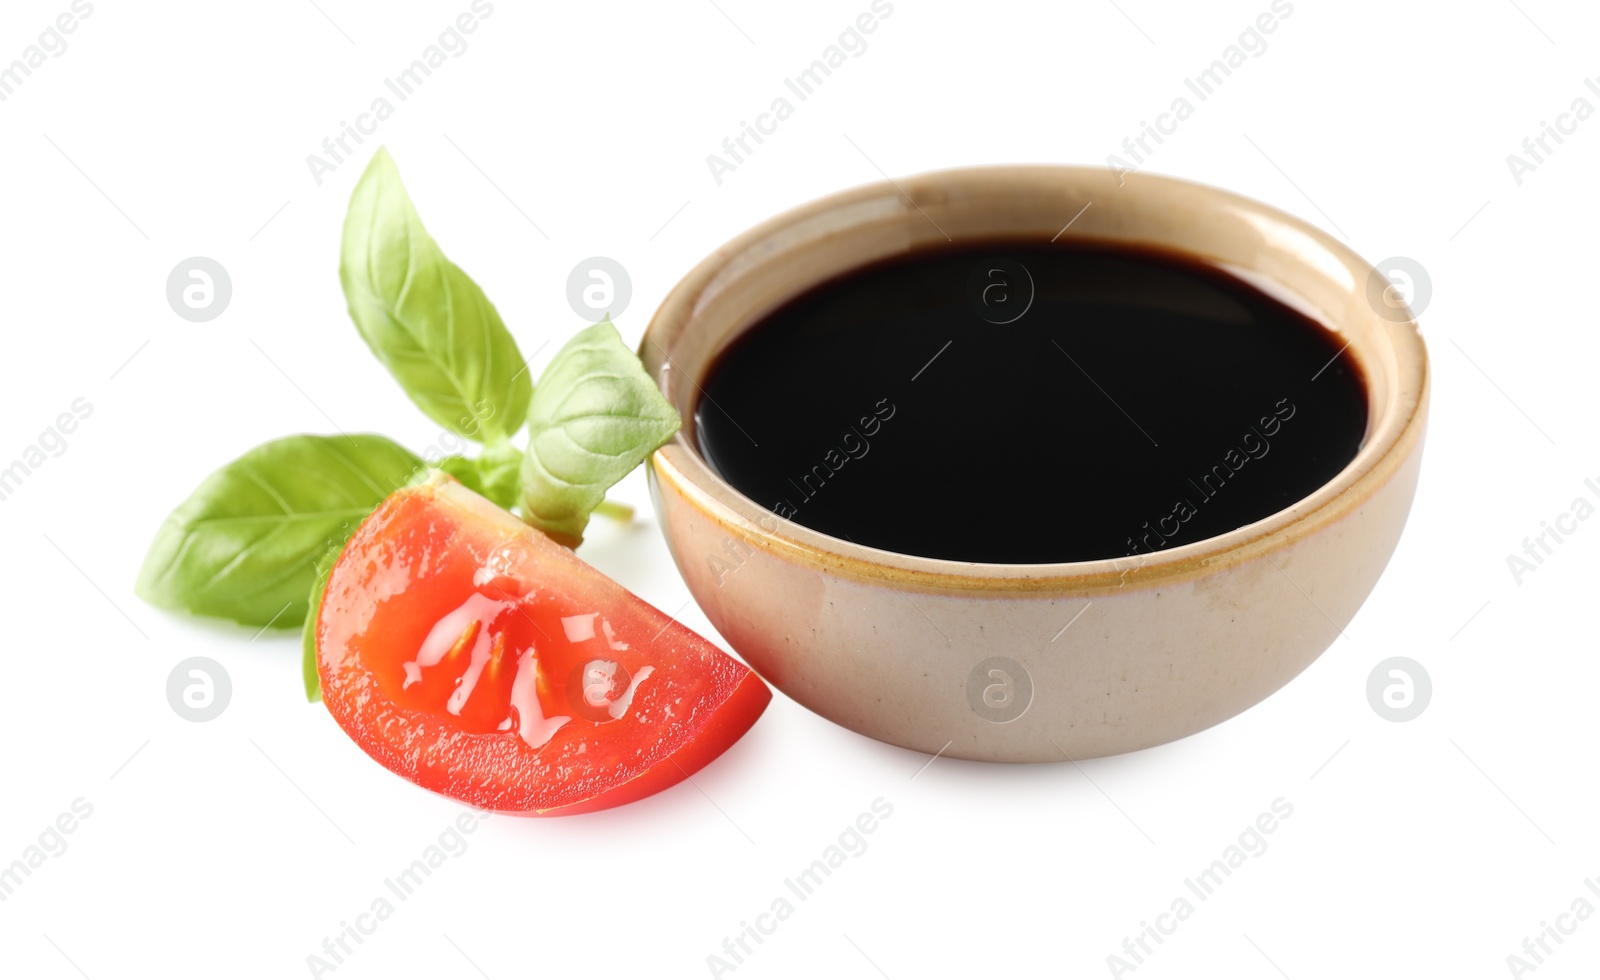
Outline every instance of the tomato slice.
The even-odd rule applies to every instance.
[[[317,655],[324,702],[343,730],[379,763],[416,784],[483,809],[540,815],[586,812],[626,803],[665,789],[706,765],[746,732],[770,701],[770,691],[756,675],[703,638],[621,587],[550,539],[441,473],[427,482],[395,492],[353,535],[330,575],[317,623]]]

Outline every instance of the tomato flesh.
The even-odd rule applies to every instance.
[[[543,815],[604,809],[666,789],[712,760],[748,730],[770,701],[770,691],[748,668],[583,562],[565,548],[443,475],[393,494],[353,535],[330,576],[317,623],[318,665],[325,703],[341,727],[378,763],[426,788],[485,809]]]

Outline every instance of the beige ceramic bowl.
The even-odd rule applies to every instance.
[[[977,760],[1035,762],[1103,756],[1160,744],[1203,730],[1252,706],[1296,676],[1330,645],[1372,589],[1398,541],[1413,498],[1421,458],[1429,387],[1425,348],[1409,315],[1372,301],[1373,268],[1340,242],[1288,214],[1221,190],[1164,177],[1113,174],[1102,167],[975,167],[856,188],[794,209],[746,232],[700,264],[670,293],[651,323],[640,350],[647,368],[685,420],[684,429],[651,458],[652,491],[671,551],[695,599],[722,635],[763,677],[803,705],[857,732],[912,749]],[[1222,536],[1136,558],[1039,565],[980,564],[913,557],[860,547],[776,517],[731,487],[699,455],[693,423],[700,383],[717,353],[770,310],[813,285],[874,260],[939,242],[1031,236],[1050,241],[1077,214],[1064,236],[1156,244],[1211,259],[1317,318],[1344,338],[1368,383],[1369,422],[1362,450],[1334,480],[1291,508]]]

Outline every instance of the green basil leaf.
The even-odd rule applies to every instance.
[[[434,464],[434,468],[449,474],[465,486],[481,496],[488,496],[488,491],[475,459],[459,455],[453,455],[442,458]]]
[[[342,546],[329,549],[316,564],[316,571],[308,602],[308,613],[302,627],[302,672],[307,700],[311,703],[321,702],[321,693],[316,641],[317,625],[323,597],[334,566],[343,549]]]
[[[264,443],[211,474],[167,519],[157,533],[138,576],[135,592],[154,606],[232,620],[248,626],[292,628],[304,623],[317,559],[332,546],[341,545],[358,524],[394,490],[406,484],[423,462],[384,436],[370,435],[326,437],[301,434]]]
[[[418,407],[439,425],[482,443],[502,442],[520,429],[531,397],[532,385],[516,343],[481,288],[445,256],[423,226],[387,150],[379,148],[353,192],[343,230],[340,276],[351,318],[371,349]]]
[[[578,332],[555,356],[537,383],[529,411],[529,444],[522,466],[523,519],[565,544],[577,546],[593,510],[601,503],[607,490],[676,432],[682,421],[608,319]]]
[[[523,453],[507,442],[486,447],[475,459],[457,455],[444,458],[436,464],[436,468],[447,472],[470,489],[508,511],[519,505]]]

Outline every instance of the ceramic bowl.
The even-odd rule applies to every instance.
[[[646,367],[686,423],[650,460],[652,494],[668,544],[692,594],[721,636],[765,679],[810,710],[864,735],[920,751],[976,760],[1041,763],[1122,753],[1182,738],[1232,717],[1287,684],[1331,644],[1373,588],[1398,541],[1412,501],[1422,454],[1429,386],[1426,351],[1410,312],[1394,304],[1388,281],[1344,244],[1297,218],[1235,194],[1182,180],[1087,167],[1005,166],[936,172],[852,189],[796,208],[743,233],[693,269],[664,299],[640,347]],[[1214,262],[1308,314],[1339,335],[1368,385],[1369,421],[1362,448],[1336,478],[1288,509],[1223,535],[1139,557],[1038,565],[984,564],[916,557],[857,546],[781,519],[738,492],[709,467],[698,451],[693,419],[707,368],[730,341],[797,293],[862,265],[931,244],[1056,235],[1165,246]]]

